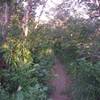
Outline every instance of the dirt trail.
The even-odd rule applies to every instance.
[[[69,96],[66,94],[65,94],[67,86],[68,88],[71,82],[68,75],[67,76],[65,69],[64,71],[64,67],[62,63],[57,59],[55,59],[55,65],[53,67],[52,74],[54,77],[55,78],[51,80],[51,85],[53,86],[54,90],[51,94],[51,100],[71,100]]]

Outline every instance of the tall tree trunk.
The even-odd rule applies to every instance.
[[[32,0],[28,0],[27,3],[27,4],[24,8],[24,15],[22,20],[23,20],[22,22],[22,26],[25,38],[26,37],[27,37],[29,30],[28,24],[30,15],[31,15],[32,9]]]
[[[8,33],[8,18],[9,18],[9,6],[8,6],[8,3],[6,2],[3,3],[3,11],[2,14],[3,14],[3,19],[2,20],[3,20],[3,23],[2,23],[2,36],[4,41],[5,41]],[[4,14],[3,13],[4,13]]]

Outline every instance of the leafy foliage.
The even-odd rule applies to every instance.
[[[86,100],[99,100],[100,96],[100,62],[98,62],[95,64],[92,63],[83,59],[80,59],[75,62],[71,63],[70,69],[74,78],[75,83],[73,85],[72,92],[75,97],[74,96],[74,100],[79,100],[77,99]]]
[[[1,94],[0,96],[1,100],[47,100],[48,96],[48,92],[49,88],[47,84],[47,82],[50,77],[50,70],[53,63],[52,58],[53,60],[53,55],[52,50],[48,44],[48,42],[44,42],[44,43],[41,42],[42,40],[40,41],[42,45],[32,44],[33,38],[28,42],[28,39],[24,39],[20,37],[20,38],[12,36],[7,38],[7,42],[2,45],[2,48],[4,52],[3,57],[6,62],[7,66],[7,68],[5,69],[1,69],[0,72]],[[39,39],[35,40],[35,43],[38,43]],[[31,40],[32,43],[30,43]],[[4,95],[3,97],[1,96]],[[38,39],[38,36],[37,37]]]
[[[69,89],[70,93],[71,91],[71,96],[73,96],[72,100],[99,100],[100,98],[100,39],[99,41],[100,36],[98,34],[97,28],[97,24],[96,20],[95,23],[88,21],[90,20],[78,19],[71,19],[70,21],[69,19],[68,27],[67,25],[65,36],[64,35],[63,39],[59,38],[58,37],[55,43],[54,50],[55,48],[55,54],[66,64],[66,68],[67,70],[70,74],[72,78],[73,83]]]

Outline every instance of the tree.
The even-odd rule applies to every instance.
[[[1,0],[0,3],[1,5],[0,6],[1,10],[0,8],[1,12],[0,14],[1,16],[0,20],[1,24],[0,22],[2,28],[1,29],[3,38],[4,40],[7,34],[7,30],[8,24],[7,26],[9,19],[9,8],[10,10],[9,5],[10,5],[10,1],[5,0]]]
[[[8,33],[8,25],[10,29],[10,24],[12,20],[12,19],[14,16],[17,17],[20,24],[21,28],[23,31],[23,36],[24,36],[26,37],[29,31],[28,25],[29,27],[29,20],[32,19],[30,18],[35,19],[36,10],[39,5],[44,5],[44,0],[4,0],[0,1],[1,6],[0,4],[0,7],[1,12],[0,13],[1,17],[0,21],[2,32],[3,41],[4,39],[5,41]]]

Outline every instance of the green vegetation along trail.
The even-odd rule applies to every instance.
[[[71,82],[69,76],[67,75],[65,69],[64,71],[64,67],[62,63],[57,59],[55,59],[55,63],[53,67],[52,74],[54,77],[51,81],[51,83],[50,83],[53,87],[54,88],[52,93],[51,94],[51,100],[71,100],[70,97],[71,96],[69,96],[64,92],[66,92],[66,88],[68,88],[69,87]]]

